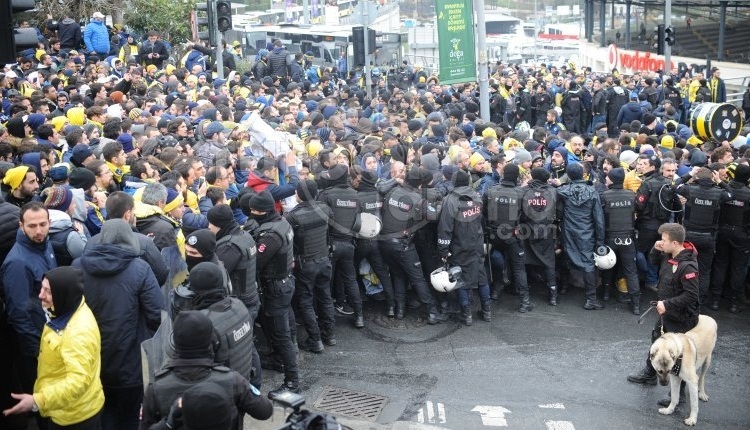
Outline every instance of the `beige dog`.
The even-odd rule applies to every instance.
[[[679,402],[680,382],[684,381],[689,392],[690,406],[690,416],[683,421],[687,425],[692,426],[696,424],[698,411],[698,398],[703,401],[709,401],[705,389],[705,376],[711,363],[712,355],[717,337],[717,324],[713,318],[705,315],[700,315],[698,325],[686,333],[665,333],[653,343],[650,349],[650,355],[652,366],[656,369],[658,378],[661,385],[667,385],[668,380],[671,384],[671,402],[668,407],[659,409],[660,414],[671,415]]]

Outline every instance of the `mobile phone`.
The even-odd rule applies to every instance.
[[[197,189],[200,189],[204,185],[206,180],[205,179],[204,177],[199,177],[197,180]]]

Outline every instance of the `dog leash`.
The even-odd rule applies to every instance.
[[[647,314],[654,309],[655,309],[657,303],[656,301],[652,301],[648,304],[650,304],[649,308],[644,312],[641,314],[638,320],[638,325],[643,324],[644,321]]]

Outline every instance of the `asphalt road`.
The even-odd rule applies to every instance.
[[[473,326],[466,327],[453,320],[429,327],[410,311],[402,323],[382,317],[382,302],[366,302],[366,328],[354,329],[346,316],[337,320],[338,344],[319,354],[300,352],[301,381],[308,408],[321,402],[325,390],[344,389],[357,393],[385,397],[383,409],[375,409],[370,420],[355,419],[339,414],[340,419],[355,429],[424,429],[437,428],[463,430],[496,428],[565,430],[606,429],[673,429],[686,427],[682,421],[689,413],[689,404],[679,405],[672,417],[659,414],[656,402],[667,395],[669,387],[636,385],[626,381],[626,376],[643,366],[650,343],[650,332],[657,316],[652,312],[641,326],[627,306],[610,300],[602,311],[583,311],[583,290],[575,289],[561,298],[557,307],[547,305],[545,292],[533,291],[536,310],[525,314],[516,313],[517,298],[505,294],[494,305],[493,322],[485,323],[475,316]],[[725,309],[708,314],[717,320],[719,333],[713,361],[706,383],[709,402],[700,402],[697,429],[750,429],[750,310],[733,315]],[[279,408],[272,421],[259,423],[246,420],[246,429],[275,429],[282,426],[285,412]],[[282,375],[265,370],[263,392],[273,388],[282,381]],[[653,299],[652,292],[644,298]]]

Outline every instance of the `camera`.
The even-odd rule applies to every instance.
[[[280,393],[273,395],[272,400],[281,404],[285,408],[291,408],[298,412],[301,407],[305,404],[305,398],[298,394],[294,393],[290,391],[285,391]]]

